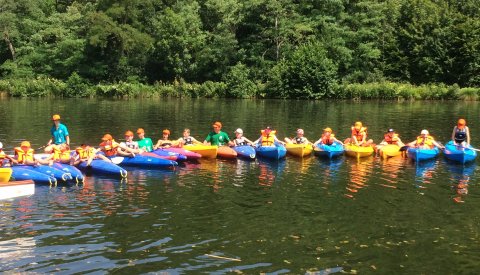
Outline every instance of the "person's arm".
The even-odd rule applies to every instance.
[[[208,134],[203,143],[203,144],[207,145],[211,145],[211,141],[210,143],[211,139],[211,135],[209,134]]]
[[[454,141],[455,139],[455,132],[457,127],[455,126],[454,126],[451,137],[451,140]]]
[[[441,144],[434,140],[433,143],[433,144],[439,148],[444,149],[445,147]]]
[[[253,145],[255,143],[250,140],[244,137],[247,142],[249,145]]]
[[[360,145],[355,135],[352,135],[352,139],[354,142],[354,144],[359,145]]]
[[[470,134],[469,129],[470,128],[466,127],[467,142],[467,144],[470,144]]]
[[[257,146],[260,141],[262,137],[260,136],[258,139],[253,142],[254,147],[256,144]]]
[[[275,141],[283,145],[286,145],[286,143],[282,141],[280,141],[275,135],[274,137],[274,141]]]
[[[195,144],[203,144],[201,142],[197,140],[193,137],[191,137],[192,143]]]
[[[336,138],[334,136],[333,140],[341,144],[342,145],[344,145],[344,143]]]
[[[68,134],[66,137],[66,143],[69,147],[70,145],[70,138]]]
[[[160,147],[162,143],[163,142],[159,139],[155,145],[153,147],[154,150],[158,149]]]

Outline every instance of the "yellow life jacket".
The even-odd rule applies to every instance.
[[[416,141],[416,145],[423,146],[425,145],[431,148],[435,147],[434,146],[433,141],[434,143],[434,138],[432,136],[428,135],[424,138],[423,136],[418,136]]]
[[[4,150],[0,151],[0,161],[5,159],[6,157],[6,155],[4,151],[2,151]]]
[[[76,148],[76,151],[80,159],[84,160],[90,158],[94,153],[95,149],[89,146],[85,148],[85,149],[81,147]]]
[[[71,152],[70,150],[64,150],[58,149],[55,145],[53,154],[53,159],[56,161],[68,161],[70,160]]]
[[[267,135],[264,130],[261,130],[262,139],[261,140],[261,145],[264,146],[270,146],[274,145],[275,140],[275,136],[276,132],[277,131],[273,130]]]
[[[22,147],[15,147],[14,149],[17,160],[20,164],[24,164],[27,161],[33,162],[34,160],[34,150],[31,148],[28,149],[27,152],[24,151],[20,148]]]

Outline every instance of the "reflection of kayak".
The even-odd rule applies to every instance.
[[[177,148],[172,147],[164,149],[163,149],[164,151],[171,152],[183,155],[187,157],[187,160],[191,160],[201,158],[201,155],[192,151],[187,150],[183,148]]]
[[[309,155],[312,153],[313,149],[312,145],[308,144],[286,144],[286,146],[285,147],[288,153],[295,156],[302,157]]]
[[[75,167],[67,164],[58,163],[54,163],[53,166],[53,167],[63,171],[70,174],[72,177],[72,179],[78,183],[79,182],[83,182],[84,178],[84,177],[81,171]]]
[[[236,146],[232,148],[237,152],[238,157],[248,159],[255,159],[256,155],[255,149],[251,146],[247,145],[242,145],[244,146]]]
[[[185,145],[183,148],[190,151],[200,154],[202,157],[207,158],[216,158],[217,154],[218,147],[217,146],[205,145]]]
[[[314,153],[316,156],[328,158],[332,158],[340,156],[343,154],[344,150],[343,146],[339,143],[335,142],[331,145],[319,144],[314,148]]]
[[[142,153],[143,156],[147,156],[163,158],[168,160],[179,161],[183,161],[187,160],[187,157],[184,155],[177,153],[168,151],[164,149],[157,149],[151,152],[146,152]]]
[[[59,181],[63,181],[65,182],[73,179],[71,174],[51,166],[45,165],[32,166],[28,165],[18,165],[13,167],[20,167],[20,168],[45,174],[49,176],[53,177]]]
[[[31,170],[29,170],[25,169],[20,166],[13,166],[12,169],[12,179],[16,181],[31,180],[32,180],[36,183],[41,184],[56,184],[57,180],[54,178],[45,174]]]
[[[121,156],[110,157],[110,160],[115,164],[122,166],[132,166],[146,168],[171,168],[177,166],[178,164],[177,162],[160,158],[153,157],[147,156],[137,155],[134,157],[119,157]]]
[[[255,148],[258,157],[261,157],[271,159],[275,159],[277,160],[285,157],[286,153],[286,148],[282,145],[277,145],[273,146],[259,146]]]
[[[432,159],[436,157],[439,153],[439,149],[436,147],[432,149],[408,148],[407,152],[408,156],[408,157],[416,161],[420,161]]]
[[[381,148],[379,151],[381,157],[384,158],[393,157],[401,155],[400,146],[399,146],[395,144],[389,144],[381,147]]]
[[[86,171],[91,171],[91,172],[96,174],[107,175],[125,177],[127,176],[127,171],[119,166],[111,162],[106,161],[99,159],[94,159],[91,163],[91,165],[87,167],[87,163],[86,161],[82,162],[78,165],[78,169],[79,168]]]
[[[371,156],[374,152],[374,150],[372,146],[360,146],[353,144],[345,144],[344,146],[345,152],[347,156],[356,157],[358,158]]]
[[[447,159],[458,162],[463,163],[472,162],[470,161],[476,160],[475,159],[477,155],[476,151],[475,151],[470,148],[474,148],[470,145],[469,144],[466,148],[462,146],[454,145],[453,141],[449,141],[445,146],[444,154]]]
[[[10,179],[12,172],[11,168],[0,168],[0,182],[8,182]]]
[[[228,146],[219,146],[217,150],[217,156],[223,158],[236,158],[237,156],[237,152],[233,149]]]

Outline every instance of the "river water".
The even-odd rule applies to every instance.
[[[480,193],[478,189],[479,175],[476,164],[462,166],[448,163],[441,157],[434,161],[418,165],[402,158],[385,160],[373,157],[360,160],[342,157],[334,161],[324,161],[313,156],[303,159],[289,157],[281,162],[229,160],[201,160],[197,163],[186,163],[174,171],[129,169],[127,181],[89,176],[83,185],[50,187],[37,185],[33,196],[0,202],[0,272],[45,273],[140,273],[159,272],[165,274],[192,273],[299,274],[313,271],[317,274],[346,273],[414,274],[476,273],[480,256]],[[477,102],[345,102],[161,99],[130,100],[46,99],[2,99],[0,103],[0,139],[7,151],[24,139],[30,140],[33,147],[40,147],[48,141],[51,115],[58,112],[69,129],[73,145],[87,142],[96,145],[105,132],[110,132],[119,140],[127,129],[145,128],[147,135],[156,141],[164,128],[170,128],[173,137],[180,137],[183,128],[188,127],[197,139],[203,140],[215,120],[222,121],[226,132],[233,136],[234,129],[241,127],[249,139],[257,139],[260,128],[270,125],[278,130],[278,137],[293,136],[296,128],[305,128],[306,137],[314,142],[326,126],[332,127],[341,140],[349,135],[349,127],[357,120],[362,120],[369,130],[369,136],[379,143],[386,128],[395,128],[405,142],[412,141],[424,127],[441,142],[447,142],[458,117],[466,118],[470,127],[473,146],[480,144],[479,106]],[[456,188],[459,183],[467,185],[462,189]]]

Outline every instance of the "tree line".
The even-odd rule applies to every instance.
[[[419,86],[437,84],[467,88],[480,88],[480,6],[476,0],[203,0],[0,0],[0,29],[4,43],[0,48],[0,77],[11,84],[0,84],[5,89],[16,83],[37,79],[49,79],[48,86],[59,82],[64,95],[80,96],[95,87],[97,93],[100,85],[136,85],[177,89],[188,84],[201,86],[206,92],[228,97],[324,98],[339,98],[345,85],[368,83],[406,83]]]

